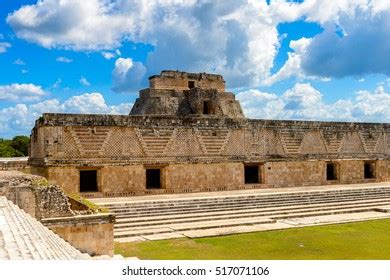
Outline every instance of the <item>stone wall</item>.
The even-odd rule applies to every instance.
[[[34,167],[67,164],[110,163],[138,163],[201,162],[242,161],[270,161],[308,159],[389,159],[390,143],[390,124],[342,123],[291,121],[277,121],[213,118],[187,118],[140,116],[71,115],[63,114],[46,114],[33,130],[32,151],[30,162]],[[44,144],[34,141],[35,138],[45,138]],[[35,150],[43,150],[44,156]]]
[[[49,184],[45,178],[39,176],[26,174],[18,172],[4,172],[0,175],[2,182],[7,182],[7,186],[3,192],[5,196],[15,204],[17,205],[27,213],[39,220],[48,217],[55,217],[70,216],[75,215],[71,209],[66,195],[61,188],[55,185]]]
[[[340,160],[324,160],[275,161],[252,163],[254,162],[194,163],[166,164],[149,164],[109,165],[101,166],[97,168],[98,180],[98,193],[83,193],[86,197],[107,196],[125,196],[151,194],[174,193],[209,191],[229,190],[251,188],[282,187],[317,185],[390,181],[390,174],[389,161],[375,160],[375,179],[364,179],[364,166],[365,160]],[[79,193],[79,173],[80,167],[74,166],[67,167],[49,167],[50,180],[61,184],[68,193]],[[161,168],[161,189],[146,189],[146,172],[147,168]],[[244,175],[244,168],[245,164],[254,165],[259,165],[260,175],[260,182],[256,184],[245,184]],[[338,169],[338,176],[337,180],[328,181],[326,175],[326,164],[330,162],[336,164]],[[62,177],[55,176],[61,171]],[[89,169],[94,169],[94,165],[90,165]]]
[[[149,79],[149,84],[150,88],[155,89],[162,89],[185,90],[189,90],[189,81],[193,81],[193,86],[204,89],[216,89],[222,92],[225,90],[225,81],[221,75],[202,73],[191,73],[175,71],[162,71],[160,75],[151,76]]]
[[[30,167],[28,164],[28,157],[20,157],[18,158],[0,158],[0,170],[6,171],[7,170],[13,170],[17,171],[30,172]]]
[[[336,183],[326,181],[326,162],[338,162],[339,183],[364,183],[364,162],[376,161],[375,181],[389,181],[390,124],[384,124],[252,120],[221,118],[180,118],[164,116],[122,116],[45,114],[34,128],[32,139],[44,139],[43,148],[40,142],[32,142],[32,150],[43,150],[46,156],[31,156],[30,162],[34,171],[45,176],[55,183],[61,185],[68,193],[79,193],[80,170],[97,170],[98,191],[99,195],[133,195],[155,193],[183,192],[270,186],[274,187],[329,184]],[[261,185],[249,186],[244,184],[244,164],[262,164],[263,180]],[[161,189],[149,190],[145,188],[145,170],[153,166],[161,169]]]
[[[67,217],[42,219],[42,223],[83,253],[87,253],[92,256],[99,255],[106,255],[113,256],[114,252],[113,250],[114,246],[114,236],[113,232],[115,220],[114,215],[108,214],[96,214],[92,215]]]

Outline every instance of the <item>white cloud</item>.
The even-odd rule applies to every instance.
[[[81,85],[86,86],[90,86],[91,84],[90,83],[86,78],[82,77],[81,77],[79,81]]]
[[[6,42],[0,42],[0,54],[3,53],[5,53],[9,47],[10,48],[12,45],[10,43]]]
[[[115,52],[107,51],[105,51],[101,52],[102,56],[106,59],[109,60],[116,57],[120,57],[121,55],[121,51],[118,49],[116,49]]]
[[[20,65],[26,65],[26,63],[22,60],[19,58],[15,60],[13,64]]]
[[[21,72],[23,74],[27,74],[28,72],[28,70],[26,69],[22,69]]]
[[[139,90],[142,80],[145,76],[146,70],[145,66],[139,62],[135,62],[130,58],[118,58],[115,62],[115,67],[112,73],[113,85],[113,90],[120,92],[130,92]]]
[[[263,82],[264,85],[271,85],[279,81],[292,77],[297,77],[301,79],[308,78],[304,73],[301,67],[301,63],[302,57],[305,53],[308,46],[310,45],[311,39],[307,38],[300,38],[302,39],[290,41],[290,47],[294,52],[288,52],[288,59],[278,72],[266,78]]]
[[[28,135],[33,126],[36,119],[44,113],[80,113],[85,114],[89,113],[94,114],[122,114],[127,115],[130,111],[133,104],[131,103],[123,103],[116,105],[108,105],[101,93],[86,93],[81,95],[72,97],[66,100],[62,103],[56,99],[44,100],[44,101],[28,105],[24,104],[18,104],[12,107],[0,109],[0,128],[3,137],[11,137],[20,134]]]
[[[324,78],[332,76],[306,67],[300,67],[303,60],[305,65],[320,65],[316,59],[313,63],[307,63],[307,51],[314,44],[302,38],[292,42],[294,51],[290,53],[286,64],[274,75],[269,74],[280,44],[277,29],[279,23],[303,19],[307,21],[320,23],[324,28],[332,25],[348,33],[348,26],[343,20],[349,17],[352,24],[364,14],[368,17],[379,17],[384,22],[388,21],[389,1],[377,0],[340,0],[336,1],[306,0],[301,3],[284,0],[272,0],[268,6],[266,1],[240,0],[235,1],[179,0],[152,0],[148,1],[126,0],[117,1],[97,0],[82,1],[74,0],[42,0],[32,5],[26,5],[8,15],[6,20],[18,37],[48,48],[61,48],[79,51],[99,51],[107,60],[122,56],[117,48],[127,41],[152,45],[153,49],[148,55],[142,66],[138,64],[139,72],[144,68],[146,76],[159,73],[163,69],[183,70],[197,72],[216,72],[222,74],[228,82],[227,87],[251,87],[263,84],[270,84],[295,75],[300,79],[315,78],[319,76]],[[384,56],[388,53],[387,44],[388,37],[386,32],[372,32],[369,42],[373,42],[377,51],[373,57]],[[321,49],[332,51],[333,45],[321,43]],[[119,91],[129,91],[129,86],[114,86]],[[375,66],[370,55],[366,54],[363,58]],[[361,53],[367,52],[361,48],[356,48],[353,53]],[[366,28],[377,29],[374,22]],[[348,54],[343,56],[339,61],[348,60]],[[356,54],[351,61],[357,61]],[[299,49],[299,44],[306,49]],[[383,59],[379,64],[386,64]],[[332,69],[329,65],[324,69]]]
[[[66,63],[70,63],[74,61],[73,60],[66,57],[60,56],[61,57],[57,57],[56,60],[58,62]]]
[[[115,57],[116,55],[116,54],[112,52],[105,51],[101,53],[104,58],[108,60],[109,60]]]
[[[276,22],[294,21],[301,19],[311,22],[317,22],[326,30],[308,41],[303,50],[297,50],[291,46],[294,51],[288,54],[288,59],[279,71],[265,80],[264,84],[269,85],[286,78],[293,77],[300,79],[328,79],[334,77],[340,78],[348,76],[361,77],[362,75],[376,73],[389,75],[389,60],[382,58],[388,56],[390,49],[388,30],[390,14],[390,2],[379,0],[341,0],[335,1],[307,0],[301,3],[297,3],[289,1],[278,0],[271,2],[269,9],[270,17]],[[300,40],[291,42],[299,42]]]
[[[349,76],[360,77],[369,74],[381,74],[390,75],[390,60],[388,58],[390,51],[390,38],[389,34],[390,18],[390,10],[374,15],[369,12],[365,13],[359,10],[354,17],[342,15],[339,19],[339,26],[329,25],[325,28],[325,31],[313,38],[311,44],[307,47],[306,52],[302,57],[302,69],[309,75],[314,75],[324,77],[333,77],[340,78]],[[338,32],[341,27],[343,32],[342,35]]]
[[[270,93],[261,92],[257,90],[250,90],[237,94],[237,98],[240,102],[247,117],[265,119],[289,119],[312,120],[347,121],[370,122],[390,122],[390,94],[385,91],[383,86],[379,86],[374,92],[364,91],[358,91],[352,99],[340,99],[333,103],[325,103],[322,99],[322,94],[308,83],[297,83],[293,88],[286,91],[280,96]]]
[[[32,84],[21,84],[13,83],[15,84],[8,85],[4,85],[0,86],[0,100],[4,100],[13,102],[17,101],[19,102],[21,101],[26,102],[31,101],[38,100],[45,95],[45,93],[43,89],[39,86]]]
[[[309,21],[317,22],[323,24],[329,22],[338,22],[340,14],[347,14],[351,16],[355,15],[356,10],[359,9],[365,11],[370,9],[379,11],[384,9],[379,7],[383,5],[379,2],[387,2],[382,0],[340,0],[334,1],[312,0],[306,0],[300,4],[292,1],[282,0],[273,0],[269,8],[269,14],[274,21],[279,22],[294,21],[302,18],[306,18]]]
[[[265,1],[189,1],[175,0],[165,1],[157,0],[145,1],[127,0],[117,1],[95,0],[86,1],[66,0],[41,0],[37,4],[24,6],[8,16],[7,20],[19,38],[34,42],[48,48],[61,48],[86,51],[108,51],[116,49],[126,40],[153,45],[154,49],[148,56],[143,66],[147,68],[146,75],[155,74],[164,69],[216,72],[221,73],[230,82],[229,87],[256,85],[269,74],[279,44],[276,23],[272,21],[267,13],[268,6]],[[105,57],[112,57],[109,53]]]

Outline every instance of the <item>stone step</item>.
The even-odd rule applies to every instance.
[[[181,203],[169,202],[161,204],[157,204],[153,203],[141,205],[125,204],[117,205],[112,207],[108,206],[103,206],[110,209],[114,212],[119,213],[124,211],[131,210],[135,211],[148,209],[149,210],[159,209],[160,210],[164,209],[181,208],[194,208],[210,207],[217,206],[222,204],[227,205],[250,204],[256,204],[260,205],[284,203],[289,202],[311,202],[315,201],[342,200],[351,200],[355,199],[357,200],[374,198],[383,198],[390,197],[390,194],[367,194],[365,195],[352,195],[313,197],[300,198],[278,199],[260,199],[240,200],[218,201],[209,201],[205,202],[189,201],[186,203]]]
[[[245,226],[262,224],[273,223],[280,219],[285,219],[316,216],[341,214],[373,211],[372,207],[359,207],[352,209],[342,209],[334,210],[334,209],[326,211],[322,210],[316,212],[292,213],[293,214],[276,215],[270,216],[266,218],[258,217],[243,218],[234,220],[230,219],[215,221],[171,224],[164,227],[160,226],[152,226],[139,228],[135,228],[119,230],[115,230],[114,235],[115,240],[126,237],[131,237],[145,235],[158,234],[172,232],[177,232],[193,230],[208,229],[228,227],[239,226]]]
[[[54,234],[40,223],[29,215],[25,214],[23,210],[19,209],[15,204],[10,207],[15,208],[14,215],[20,217],[26,227],[29,227],[30,238],[37,250],[44,255],[33,259],[72,259],[68,257],[69,251],[63,251],[69,248],[75,249],[68,244],[64,245],[63,240]]]
[[[371,209],[376,209],[376,207],[390,205],[390,201],[379,203],[365,203],[353,205],[345,205],[327,206],[312,208],[303,207],[305,208],[287,209],[277,209],[260,211],[248,213],[235,213],[229,214],[222,216],[218,216],[212,215],[212,212],[210,216],[202,217],[195,217],[183,219],[174,218],[157,221],[132,222],[120,223],[115,224],[115,230],[119,230],[123,228],[129,228],[142,227],[154,225],[164,225],[176,223],[187,223],[191,222],[217,220],[230,219],[234,219],[246,217],[258,217],[280,215],[285,215],[323,211],[350,209],[352,210],[361,207],[371,207]]]
[[[322,199],[306,201],[296,200],[286,201],[279,203],[254,203],[250,204],[240,203],[231,205],[227,204],[217,204],[212,206],[204,207],[183,207],[159,208],[132,209],[126,208],[120,211],[116,210],[111,212],[117,215],[118,218],[125,216],[129,217],[132,216],[137,217],[155,215],[159,214],[170,215],[170,213],[177,214],[178,212],[183,213],[189,212],[190,213],[197,213],[206,212],[214,210],[224,210],[226,211],[238,209],[245,209],[262,208],[282,206],[291,205],[302,205],[323,204],[335,202],[350,202],[362,200],[373,199],[381,200],[382,199],[387,199],[390,197],[378,196],[380,197],[369,196],[371,197],[358,198],[346,198],[342,199],[338,198],[330,199]]]
[[[167,217],[166,215],[135,218],[128,217],[126,216],[123,218],[116,217],[115,227],[120,227],[124,223],[150,222],[174,219],[176,220],[185,219],[215,217],[221,217],[230,215],[235,214],[251,214],[255,213],[258,214],[266,212],[275,211],[288,211],[298,209],[302,209],[302,205],[297,205],[293,206],[288,206],[274,207],[264,208],[244,209],[240,209],[228,211],[221,211],[217,210],[212,212],[199,213],[181,214],[172,215]],[[381,204],[390,204],[390,199],[386,199],[382,200],[365,200],[350,202],[339,202],[326,204],[326,207],[335,206],[354,206],[358,204],[372,204],[376,205]],[[323,204],[314,204],[309,206],[305,206],[305,209],[323,207]]]
[[[164,204],[172,205],[172,203],[177,204],[200,203],[212,201],[218,201],[225,202],[229,200],[237,201],[245,199],[265,199],[263,200],[280,199],[289,198],[294,199],[298,197],[312,197],[321,195],[328,196],[335,196],[339,197],[343,195],[350,195],[354,194],[356,195],[373,194],[377,194],[381,193],[386,194],[390,193],[390,188],[381,188],[379,189],[371,189],[338,191],[320,192],[315,192],[284,194],[272,194],[266,195],[262,194],[258,195],[242,196],[232,196],[212,198],[205,198],[183,199],[170,199],[151,201],[132,201],[115,203],[105,202],[96,201],[97,204],[103,207],[108,207],[113,208],[118,207],[122,207],[126,205],[130,205],[133,207],[139,206],[143,207],[146,205],[156,205],[157,208]]]
[[[4,248],[9,253],[9,259],[23,259],[46,260],[66,260],[87,259],[87,256],[84,255],[61,238],[44,226],[34,218],[27,214],[17,206],[3,197],[0,197],[0,201],[4,207],[1,207],[2,212],[6,221],[1,230],[3,236]]]
[[[14,224],[18,225],[18,224],[22,226],[18,228],[19,233],[25,235],[24,241],[29,250],[32,255],[32,259],[48,259],[52,256],[43,250],[41,250],[39,239],[35,244],[32,239],[36,240],[35,235],[34,237],[28,234],[28,233],[33,232],[36,236],[36,227],[31,226],[31,224],[27,218],[27,215],[23,214],[23,212],[15,205],[10,205],[10,208],[13,210],[11,215],[14,219]]]
[[[323,197],[301,198],[290,199],[260,200],[242,200],[222,202],[209,202],[205,203],[199,202],[190,202],[185,204],[167,203],[161,205],[151,204],[147,204],[143,206],[129,204],[120,206],[113,207],[105,206],[112,210],[113,212],[118,213],[130,210],[134,211],[143,210],[157,210],[182,208],[206,208],[218,206],[222,205],[229,206],[248,204],[265,205],[282,204],[292,202],[300,202],[300,203],[320,201],[343,200],[351,200],[374,199],[386,198],[390,197],[390,194],[372,194],[368,195],[342,196],[339,197],[335,196]]]

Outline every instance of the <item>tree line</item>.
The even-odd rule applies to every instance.
[[[0,157],[17,157],[28,156],[28,151],[30,139],[28,136],[16,136],[11,140],[0,138]]]

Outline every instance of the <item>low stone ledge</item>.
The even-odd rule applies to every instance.
[[[113,256],[114,252],[114,232],[115,215],[105,213],[101,214],[82,215],[70,217],[62,217],[42,219],[42,223],[83,253],[87,253],[92,256],[99,255],[106,255]]]

